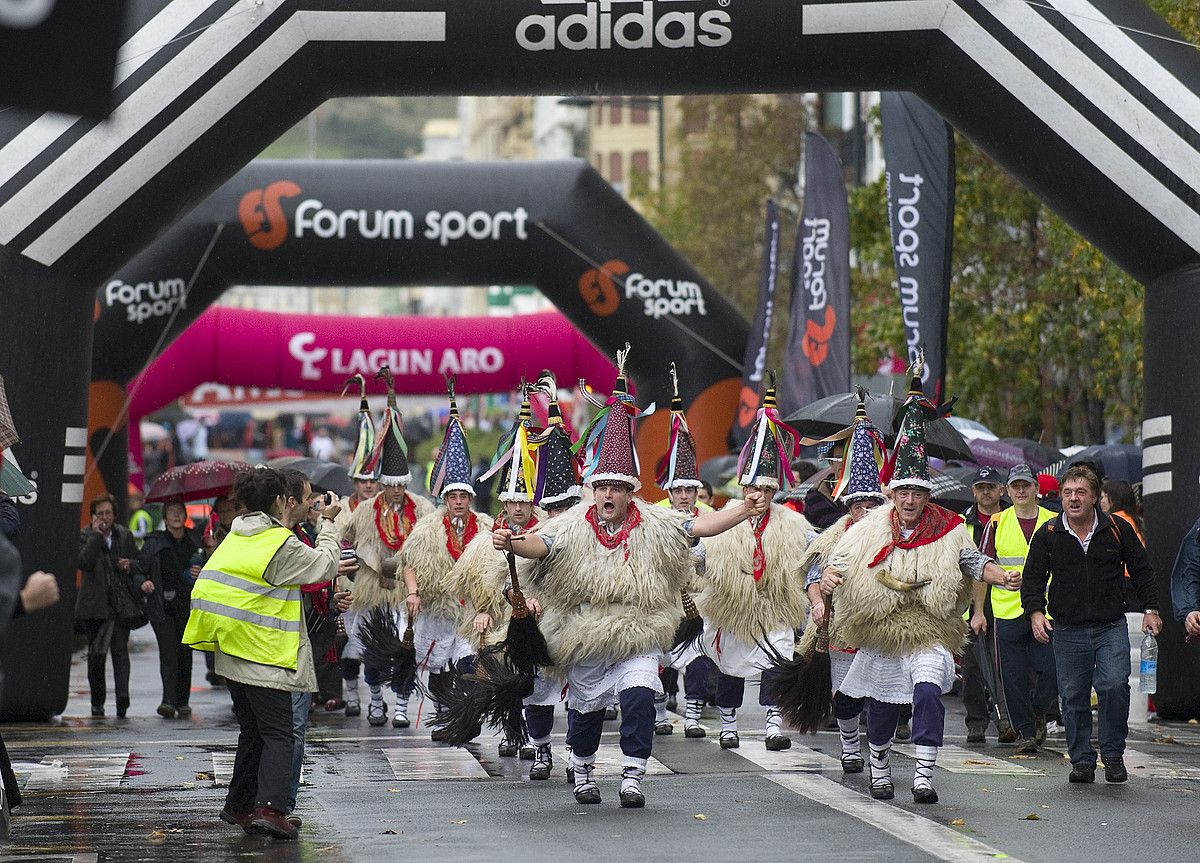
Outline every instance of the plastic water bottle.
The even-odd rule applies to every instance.
[[[1141,644],[1140,671],[1140,680],[1139,689],[1142,694],[1155,694],[1157,687],[1157,665],[1158,647],[1157,642],[1152,633],[1146,632]]]

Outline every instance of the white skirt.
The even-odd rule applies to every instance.
[[[661,695],[663,691],[659,678],[660,654],[635,656],[618,662],[598,662],[578,663],[570,667],[567,672],[569,708],[585,714],[603,709],[614,703],[621,692],[634,687],[645,687],[652,690],[655,695]]]
[[[562,700],[563,688],[562,684],[544,675],[539,668],[536,673],[533,692],[522,701],[524,706],[557,706]]]
[[[416,656],[419,670],[440,671],[448,665],[475,653],[470,643],[458,633],[459,627],[456,621],[446,618],[420,613],[416,616],[413,627]]]
[[[955,680],[954,660],[951,654],[939,644],[929,649],[899,657],[870,653],[859,648],[839,689],[844,695],[854,698],[870,697],[878,701],[895,704],[907,704],[912,702],[915,684],[924,682],[938,685],[943,694],[949,692]]]
[[[720,628],[706,629],[700,640],[700,649],[702,653],[712,659],[722,674],[742,678],[751,678],[770,666],[770,657],[757,645],[748,643]],[[791,627],[783,627],[770,633],[767,639],[770,645],[786,658],[792,658],[794,651],[795,634]]]
[[[343,625],[347,636],[347,642],[341,654],[343,659],[361,660],[363,656],[363,646],[359,633],[359,629],[365,614],[360,611],[347,611],[342,614]]]
[[[832,690],[836,692],[842,689],[843,683],[850,669],[854,659],[855,653],[830,647],[829,653],[831,668]]]

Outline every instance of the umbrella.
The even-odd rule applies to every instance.
[[[272,467],[287,468],[299,471],[308,477],[314,490],[319,492],[330,491],[342,496],[352,495],[355,491],[354,483],[350,478],[345,467],[338,464],[308,457],[298,457],[290,456],[272,460],[267,463]]]
[[[718,489],[731,480],[736,478],[738,455],[725,455],[711,458],[704,462],[699,471],[701,480],[709,483],[714,489]]]
[[[250,465],[243,462],[214,460],[191,463],[174,468],[161,475],[150,488],[145,502],[163,502],[169,500],[191,501],[224,496],[231,489],[239,473],[252,469]]]
[[[853,423],[858,403],[857,394],[852,392],[830,396],[814,402],[783,419],[802,435],[811,438],[823,438],[846,429]],[[933,458],[974,461],[974,457],[964,438],[946,418],[926,423],[926,453]],[[889,445],[894,441],[893,419],[904,403],[902,399],[887,395],[877,395],[867,392],[867,410],[872,423],[884,433]]]
[[[15,463],[10,458],[9,451],[5,450],[0,460],[0,498],[19,497],[33,493],[36,489],[32,482],[26,478]]]
[[[1018,464],[1026,463],[1026,455],[1020,448],[1001,440],[992,441],[981,438],[977,438],[970,441],[968,445],[974,457],[973,461],[982,466],[988,466],[1006,470]]]
[[[1020,449],[1024,455],[1025,461],[1035,472],[1039,471],[1054,463],[1063,459],[1064,455],[1061,451],[1051,446],[1043,444],[1028,438],[1000,438],[1002,442]]]
[[[998,663],[999,653],[995,641],[997,637],[995,623],[993,622],[986,633],[973,635],[971,644],[969,648],[976,663],[982,683],[990,697],[998,728],[1003,724],[1008,715],[1008,711]]]
[[[932,499],[940,505],[960,513],[974,503],[974,498],[969,485],[947,471],[930,468],[929,473],[933,485]],[[816,485],[835,474],[835,466],[830,466],[814,474],[788,493],[788,497],[796,497],[803,498]]]
[[[1079,462],[1091,462],[1100,467],[1103,479],[1125,480],[1133,484],[1141,483],[1143,474],[1142,447],[1137,445],[1094,445],[1086,447],[1065,460],[1049,467],[1046,472],[1052,472],[1061,480],[1068,468]]]
[[[15,427],[7,400],[5,391],[3,378],[0,378],[0,450],[6,450],[19,443],[20,439]]]

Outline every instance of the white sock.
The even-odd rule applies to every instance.
[[[631,789],[640,790],[640,783],[645,774],[647,762],[647,759],[641,759],[625,756],[622,774],[621,792]]]
[[[654,697],[655,711],[655,724],[667,723],[667,707],[666,709],[667,695],[663,695]]]
[[[530,738],[530,744],[536,747],[544,746],[549,744],[552,738],[548,735],[543,738]]]
[[[382,686],[377,684],[375,685],[369,685],[371,700],[372,704],[377,705],[382,705],[383,703]]]
[[[768,707],[766,713],[766,722],[765,733],[767,737],[782,735],[781,718],[779,710],[775,707]]]
[[[357,677],[351,679],[343,679],[343,684],[344,700],[348,702],[359,703],[359,681]]]
[[[861,756],[859,719],[857,716],[849,719],[838,719],[837,721],[840,732],[842,755],[850,755]]]
[[[569,757],[570,766],[574,773],[575,779],[575,790],[578,791],[590,785],[594,785],[593,775],[595,755],[585,758],[580,757],[572,751]]]
[[[916,768],[915,766],[913,788],[932,788],[932,777],[938,754],[938,747],[918,744],[915,748]]]
[[[690,725],[694,723],[699,724],[704,704],[704,700],[696,700],[690,699],[686,701],[685,714],[685,718],[686,724]]]
[[[891,773],[890,762],[891,742],[885,746],[880,747],[869,743],[870,755],[871,781],[872,786],[891,785]]]
[[[737,732],[736,708],[719,708],[722,729],[722,732]]]

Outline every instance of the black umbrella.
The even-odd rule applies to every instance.
[[[1102,479],[1124,480],[1133,484],[1141,483],[1143,474],[1142,455],[1142,447],[1137,445],[1095,445],[1086,447],[1060,463],[1050,466],[1060,481],[1069,467],[1080,462],[1090,462],[1099,467]]]
[[[975,502],[970,486],[949,472],[930,468],[930,478],[933,485],[932,500],[947,508],[960,513]],[[803,498],[814,486],[835,474],[836,468],[831,466],[813,475],[788,493],[789,497]],[[972,474],[976,471],[972,469]]]
[[[1063,459],[1063,453],[1055,448],[1027,438],[1000,438],[1001,442],[1008,444],[1020,450],[1025,458],[1025,463],[1037,472]]]
[[[814,402],[783,419],[804,437],[821,438],[834,434],[850,426],[853,422],[858,404],[857,394],[852,392],[827,397]],[[963,437],[945,418],[926,422],[926,446],[928,456],[945,460],[955,459],[974,462],[975,458]],[[891,395],[878,395],[867,392],[867,412],[872,422],[885,436],[889,445],[894,441],[893,420],[904,401]]]
[[[354,483],[349,476],[346,468],[338,464],[307,457],[292,457],[274,459],[267,463],[272,467],[293,469],[299,471],[309,478],[314,491],[321,492],[329,491],[341,496],[349,496],[355,493]]]
[[[1007,721],[1008,713],[998,658],[999,652],[996,643],[996,627],[994,621],[986,633],[973,635],[969,649],[975,659],[982,683],[990,697],[992,708],[999,728]]]

